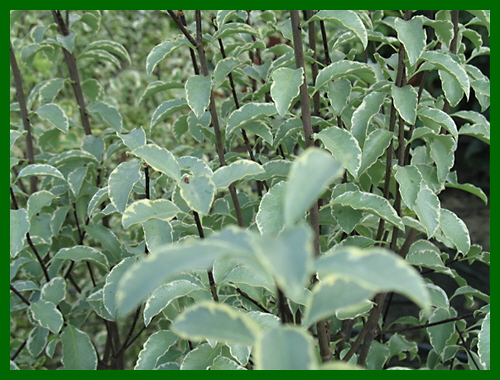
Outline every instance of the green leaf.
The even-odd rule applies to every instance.
[[[31,176],[50,176],[55,177],[61,179],[64,181],[66,180],[60,171],[51,165],[45,164],[31,164],[22,169],[18,174],[17,178],[21,178]]]
[[[378,247],[362,249],[352,246],[342,246],[331,250],[317,260],[315,267],[322,279],[326,276],[336,274],[356,282],[361,286],[376,292],[394,291],[404,295],[423,309],[428,309],[430,298],[423,279],[415,269],[402,258],[396,254],[386,249]]]
[[[63,324],[63,317],[60,311],[56,307],[54,303],[41,299],[37,301],[30,304],[29,309],[34,320],[36,320],[42,327],[47,328],[54,333],[57,334],[60,330]]]
[[[41,290],[41,298],[46,301],[53,303],[54,305],[58,305],[60,301],[64,299],[66,295],[66,283],[64,278],[60,277],[54,277],[48,282],[44,284]]]
[[[356,308],[360,304],[374,295],[375,291],[352,279],[348,278],[344,278],[338,275],[332,275],[321,279],[321,281],[315,285],[309,298],[306,305],[306,311],[302,321],[302,326],[306,328],[310,326],[321,319],[334,315],[339,310],[343,309]]]
[[[139,147],[132,151],[133,154],[141,158],[146,161],[146,163],[154,169],[161,172],[165,174],[176,181],[180,181],[181,177],[180,167],[175,157],[166,149],[162,148],[155,144],[148,144]]]
[[[111,173],[108,180],[108,192],[110,200],[119,212],[123,213],[127,205],[129,196],[135,183],[141,178],[140,171],[140,163],[133,161],[126,161],[119,164]]]
[[[194,291],[204,290],[208,292],[208,290],[200,288],[200,286],[187,280],[177,280],[166,284],[165,284],[155,289],[147,301],[143,313],[145,326],[148,326],[154,316],[158,314],[170,304],[174,299],[188,295]]]
[[[275,115],[277,111],[275,105],[270,103],[247,103],[238,109],[234,111],[230,115],[227,120],[226,131],[226,135],[229,136],[237,128],[248,122],[256,119],[262,117],[270,116]]]
[[[155,289],[173,276],[184,271],[191,271],[210,268],[216,258],[229,254],[236,254],[240,249],[238,246],[208,238],[201,240],[197,240],[181,244],[169,245],[161,247],[150,253],[127,271],[120,281],[119,287],[117,293],[117,299],[119,315],[124,316],[136,307]]]
[[[448,176],[449,173],[454,163],[454,154],[453,150],[450,150],[442,143],[443,139],[435,139],[429,144],[430,151],[430,155],[436,164],[437,170],[437,177],[440,182],[444,182]],[[451,140],[453,139],[448,136],[441,136],[443,137],[447,137]],[[454,145],[454,140],[450,142]]]
[[[67,179],[68,184],[75,198],[78,198],[81,188],[87,175],[88,167],[89,166],[85,166],[77,168],[76,169],[68,174]]]
[[[386,199],[381,196],[357,190],[354,191],[348,191],[344,193],[332,200],[331,204],[339,204],[352,207],[353,209],[364,210],[376,215],[397,227],[404,232],[404,226],[403,222],[394,209]]]
[[[464,93],[457,79],[446,71],[442,70],[437,70],[442,84],[442,88],[446,98],[452,107],[456,107],[463,97]]]
[[[315,90],[319,90],[322,86],[328,82],[336,79],[349,77],[352,75],[356,75],[364,81],[371,84],[376,83],[376,78],[375,73],[371,67],[365,63],[357,62],[356,61],[342,60],[333,63],[319,71],[316,81]]]
[[[345,232],[349,234],[353,231],[356,226],[360,223],[363,217],[363,211],[354,209],[349,206],[345,206],[338,204],[331,204],[331,214],[335,219],[338,223],[340,228]],[[331,198],[332,200],[336,198],[340,195],[348,191],[352,191],[359,190],[358,186],[353,183],[346,183],[342,184],[339,184],[334,187]]]
[[[380,128],[372,131],[368,136],[364,144],[361,161],[361,165],[357,174],[360,175],[377,162],[379,157],[382,156],[391,143],[394,135],[389,131],[385,129]]]
[[[62,248],[53,256],[51,260],[62,259],[68,259],[72,260],[76,262],[83,261],[81,260],[96,264],[100,266],[106,270],[109,270],[109,264],[107,259],[105,255],[94,248],[87,246],[77,245],[70,248]]]
[[[112,269],[106,277],[106,280],[103,289],[103,304],[107,311],[113,318],[117,318],[117,306],[116,295],[119,284],[119,282],[123,275],[137,260],[135,257],[129,257],[124,259],[112,268]]]
[[[210,101],[211,85],[211,76],[195,75],[188,78],[185,85],[186,97],[187,102],[189,106],[193,111],[197,118],[201,118],[208,106]]]
[[[39,87],[38,91],[40,103],[41,105],[45,105],[49,103],[53,103],[55,98],[63,87],[67,79],[61,78],[54,78],[46,81]],[[39,114],[39,116],[49,119],[48,117],[45,117]],[[67,125],[66,130],[62,132],[67,132]]]
[[[20,132],[16,130],[10,130],[10,148],[11,150],[16,141],[23,133]]]
[[[160,330],[149,336],[142,349],[139,354],[137,362],[133,370],[153,370],[157,365],[158,359],[166,353],[171,346],[177,342],[178,338],[175,334],[168,330]]]
[[[299,95],[299,89],[304,80],[304,72],[303,68],[296,69],[292,69],[284,67],[281,67],[272,72],[271,77],[273,82],[272,83],[270,91],[271,96],[276,106],[279,115],[284,117],[290,106],[293,99]]]
[[[161,122],[161,121],[169,116],[174,113],[190,106],[188,104],[185,98],[176,98],[176,99],[168,100],[164,102],[157,107],[153,113],[150,124],[151,129]]]
[[[160,81],[155,81],[148,84],[148,85],[141,96],[137,104],[140,104],[146,99],[157,93],[161,92],[168,89],[184,89],[184,85],[182,83],[173,81],[166,82]]]
[[[12,258],[17,256],[18,253],[23,247],[26,234],[30,229],[30,225],[29,221],[28,214],[25,209],[12,210],[11,208],[10,213],[10,255]]]
[[[438,354],[442,353],[446,346],[446,343],[451,337],[455,331],[455,322],[448,322],[429,327],[426,328],[430,338],[430,342],[434,349]],[[441,308],[436,308],[433,312],[429,319],[429,323],[437,322],[448,319],[452,317],[449,310]]]
[[[171,326],[172,331],[183,338],[195,341],[211,340],[227,343],[234,343],[249,346],[253,345],[259,333],[259,327],[254,321],[243,313],[225,304],[217,303],[210,301],[203,301],[189,307],[174,320]]]
[[[221,26],[218,31],[213,34],[213,38],[214,40],[223,38],[230,35],[240,33],[249,34],[253,35],[258,36],[258,32],[253,28],[249,25],[244,23],[232,22]]]
[[[262,198],[255,220],[258,228],[261,234],[267,233],[270,234],[277,234],[283,230],[285,224],[283,214],[284,198],[286,186],[286,181],[282,181],[270,188],[270,189]]]
[[[394,101],[394,105],[397,110],[402,118],[408,123],[414,125],[416,120],[417,110],[417,92],[412,85],[407,85],[403,87],[399,87],[394,85],[392,87],[392,97]]]
[[[190,208],[198,212],[202,215],[208,215],[216,192],[216,186],[210,176],[205,175],[191,177],[185,176],[186,180],[179,182],[180,190],[181,188],[180,194]]]
[[[87,334],[70,324],[68,324],[61,335],[61,340],[63,349],[62,362],[66,370],[97,370],[97,355],[90,339]]]
[[[332,21],[353,32],[358,38],[362,43],[364,49],[366,49],[368,42],[367,32],[365,27],[362,21],[354,11],[348,10],[321,10],[312,17],[307,21],[321,20],[325,20]]]
[[[73,53],[74,47],[75,32],[72,32],[66,36],[58,34],[56,38],[57,38],[57,40],[63,48],[65,48],[68,52]]]
[[[184,358],[179,369],[184,370],[205,370],[209,368],[214,362],[216,358],[220,357],[221,353],[221,346],[219,345],[213,348],[210,344],[206,343],[202,343],[192,350],[187,353]]]
[[[119,43],[115,41],[109,40],[97,40],[99,41],[94,41],[86,45],[82,53],[87,52],[93,50],[104,50],[117,56],[127,63],[131,63],[130,57],[127,51],[124,46]]]
[[[118,135],[122,140],[123,142],[131,151],[141,146],[146,145],[146,135],[144,130],[141,125],[141,127],[135,129],[131,131],[127,134],[124,134],[118,133]]]
[[[258,240],[258,244],[255,248],[257,257],[262,265],[275,280],[277,284],[283,292],[293,300],[299,300],[303,294],[303,290],[306,285],[306,281],[312,272],[313,260],[313,247],[312,243],[313,237],[311,229],[305,224],[301,223],[295,226],[288,226],[277,236],[266,234],[261,236]]]
[[[27,206],[27,210],[29,221],[36,214],[40,212],[43,207],[48,206],[52,203],[52,200],[56,197],[50,191],[42,190],[37,192],[30,195],[28,199]]]
[[[351,93],[351,84],[349,80],[345,79],[341,79],[336,81],[328,81],[328,98],[334,111],[336,115],[340,115],[343,110],[347,104],[349,97]]]
[[[411,66],[415,65],[422,54],[425,50],[426,44],[426,34],[423,28],[422,19],[415,17],[410,20],[406,21],[396,17],[395,24],[395,28],[398,35],[398,39],[402,42],[407,53],[408,54],[409,62]]]
[[[343,129],[334,126],[334,127],[327,128],[318,133],[314,134],[314,139],[320,139],[325,146],[332,154],[334,158],[338,161],[356,178],[361,164],[362,153],[357,140],[352,135],[350,131]]]
[[[36,357],[41,354],[47,343],[47,339],[49,330],[41,326],[37,326],[29,332],[27,343],[27,347],[30,354],[34,357]]]
[[[211,367],[209,368],[212,370],[246,370],[246,368],[236,363],[235,361],[223,356],[218,356],[214,361]]]
[[[436,108],[432,108],[424,106],[420,106],[418,109],[418,116],[425,125],[427,121],[428,122],[435,123],[447,130],[457,141],[458,138],[458,131],[454,121],[449,115],[442,111]]]
[[[358,141],[361,148],[363,148],[367,133],[369,124],[372,117],[380,112],[380,108],[383,103],[385,98],[385,94],[380,92],[372,92],[365,96],[361,104],[354,112],[351,119],[351,133]]]
[[[84,94],[89,100],[92,103],[96,102],[99,98],[101,98],[104,92],[103,88],[97,80],[93,78],[89,78],[82,83],[82,90]]]
[[[259,164],[253,161],[244,159],[241,159],[226,166],[221,167],[214,172],[212,179],[217,189],[224,189],[228,188],[231,183],[249,176],[257,175],[265,172],[264,168]]]
[[[103,60],[109,62],[113,64],[118,68],[120,67],[120,62],[115,56],[108,52],[104,50],[94,49],[96,50],[86,51],[88,52],[83,52],[78,56],[78,60],[82,60],[86,58],[90,58],[94,61],[99,60]]]
[[[123,212],[122,224],[125,229],[134,224],[144,222],[151,219],[157,219],[169,221],[181,210],[170,201],[166,199],[151,200],[147,199],[143,199],[130,204]]]
[[[255,368],[259,370],[312,370],[317,368],[315,345],[311,336],[303,329],[295,326],[287,325],[280,325],[268,331],[260,336],[255,347],[254,359],[255,363]]]
[[[488,312],[483,320],[481,325],[481,329],[478,335],[478,353],[480,360],[484,367],[488,370],[490,369],[490,313]]]
[[[451,54],[448,54],[436,51],[425,51],[421,56],[424,60],[433,64],[439,69],[444,70],[458,81],[462,90],[465,94],[468,100],[470,89],[470,81],[466,71],[462,65],[453,59]]]
[[[123,125],[123,121],[122,117],[119,112],[115,107],[101,101],[98,101],[89,105],[87,108],[88,111],[92,113],[96,113],[100,115],[116,132],[121,132]]]
[[[179,166],[182,172],[188,171],[191,174],[196,176],[201,175],[206,175],[211,177],[213,174],[212,169],[208,166],[206,162],[198,158],[191,156],[183,156],[178,159]]]
[[[214,91],[218,89],[223,82],[227,79],[229,74],[235,69],[240,66],[243,62],[234,57],[228,57],[217,62],[213,74],[213,78],[212,87]]]
[[[423,179],[418,169],[411,165],[407,165],[402,167],[397,165],[394,167],[395,171],[395,178],[399,184],[399,188],[401,196],[405,204],[411,209],[413,209],[421,183]]]
[[[158,63],[166,57],[171,52],[179,47],[184,45],[191,46],[191,45],[185,37],[180,36],[172,40],[168,40],[161,43],[153,48],[148,55],[146,61],[146,70],[148,77],[151,77],[153,71]]]
[[[426,184],[422,182],[421,186],[416,198],[414,208],[413,208],[417,215],[420,221],[424,227],[429,238],[433,237],[436,231],[439,226],[440,212],[440,203],[439,199],[429,188]]]
[[[173,230],[172,225],[167,221],[162,220],[158,219],[151,219],[142,223],[147,248],[151,251],[164,244],[169,244],[173,242],[172,232]]]
[[[341,164],[334,159],[331,154],[318,148],[312,147],[302,153],[292,164],[287,182],[285,193],[284,211],[285,225],[290,226],[294,224],[298,219],[302,218],[304,214],[323,193],[331,182],[343,175],[343,169]]]
[[[470,249],[470,239],[468,230],[465,224],[456,214],[449,210],[445,209],[441,209],[440,216],[440,227],[443,232],[454,244],[458,251],[464,254],[468,253]]]

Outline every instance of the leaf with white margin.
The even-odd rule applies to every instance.
[[[402,42],[407,53],[408,54],[409,62],[411,66],[415,65],[422,54],[425,50],[426,44],[426,34],[423,26],[422,19],[416,17],[406,21],[396,17],[394,25],[398,35],[398,39]]]
[[[359,283],[363,287],[378,292],[386,292],[393,291],[404,295],[423,309],[429,309],[430,298],[424,280],[416,270],[401,257],[389,250],[379,247],[363,249],[352,246],[342,246],[328,251],[316,261],[315,268],[319,274],[320,280],[330,275],[336,274]]]
[[[185,98],[177,98],[175,99],[167,100],[158,106],[153,113],[150,124],[151,129],[154,127],[164,119],[177,111],[181,110],[190,106],[188,104]]]
[[[428,237],[431,239],[439,226],[440,214],[440,202],[438,197],[429,188],[423,181],[415,201],[414,210],[425,229]]]
[[[34,111],[39,116],[44,119],[49,121],[51,123],[58,129],[65,133],[68,133],[69,120],[64,112],[61,107],[54,103],[46,104]]]
[[[41,290],[41,298],[47,301],[51,302],[56,305],[65,298],[66,294],[66,283],[64,278],[60,277],[54,277],[48,282],[44,284]]]
[[[60,330],[63,325],[63,317],[60,311],[56,307],[54,303],[41,299],[35,302],[34,302],[29,305],[29,309],[31,313],[32,318],[38,322],[41,326],[47,328],[55,334],[57,334]]]
[[[438,68],[446,71],[453,77],[457,80],[461,87],[467,98],[469,98],[470,88],[470,82],[469,77],[466,71],[463,66],[452,58],[451,54],[435,51],[427,51],[421,54],[421,58],[428,62],[432,63],[434,65]]]
[[[242,126],[245,123],[258,118],[262,117],[271,116],[277,113],[276,106],[271,103],[247,103],[238,109],[234,111],[230,115],[227,120],[226,131],[226,135],[230,136],[233,131],[237,128]]]
[[[303,216],[304,214],[323,193],[327,189],[328,185],[336,179],[341,177],[344,171],[340,163],[334,159],[332,155],[324,150],[314,147],[310,147],[303,152],[292,164],[287,182],[285,193],[284,211],[285,225],[290,226]]]
[[[442,70],[438,70],[439,77],[441,81],[442,89],[447,100],[452,107],[456,107],[463,97],[464,93],[462,88],[459,83],[457,79],[446,71]]]
[[[114,318],[118,317],[116,311],[117,309],[116,294],[118,287],[119,281],[123,275],[138,259],[135,257],[129,257],[122,260],[121,262],[114,266],[107,276],[103,290],[103,304],[106,309],[110,315]]]
[[[430,155],[436,164],[438,181],[444,182],[448,176],[449,173],[454,164],[454,151],[450,150],[443,144],[442,139],[435,138],[429,145],[430,151]],[[448,137],[449,140],[454,140],[449,136],[440,136],[444,138]]]
[[[303,68],[294,69],[283,67],[281,67],[272,72],[271,77],[273,82],[272,83],[270,91],[271,96],[276,106],[276,108],[280,116],[284,116],[288,110],[293,99],[299,95],[299,90],[304,78],[303,76],[304,72]]]
[[[412,85],[407,85],[403,87],[399,87],[393,84],[392,89],[392,96],[394,103],[394,105],[397,110],[402,118],[408,123],[414,125],[416,120],[418,100],[417,99],[418,95],[416,91]]]
[[[227,79],[229,74],[235,69],[239,66],[243,64],[243,62],[234,57],[228,57],[217,62],[213,74],[213,81],[212,86],[214,91],[218,89],[223,82]]]
[[[314,349],[315,345],[311,336],[302,328],[289,325],[280,325],[262,334],[259,338],[255,346],[254,358],[255,364],[255,369],[260,370],[310,370],[317,369],[317,363],[316,354]]]
[[[117,134],[122,140],[125,145],[131,150],[133,150],[141,146],[146,144],[146,135],[144,130],[141,125],[141,127],[135,129],[126,134],[117,133]]]
[[[193,291],[202,290],[207,290],[200,288],[200,286],[190,281],[182,279],[183,280],[178,280],[162,285],[153,291],[151,295],[147,300],[143,314],[145,326],[148,326],[154,316],[158,314],[171,303],[174,299],[188,295]]]
[[[226,166],[222,166],[213,173],[212,179],[217,189],[223,189],[228,188],[230,184],[247,176],[251,176],[260,174],[265,172],[264,168],[256,162],[249,160],[241,159]]]
[[[135,183],[141,178],[140,169],[140,164],[135,161],[126,161],[119,164],[111,173],[108,180],[108,194],[112,204],[114,205],[119,212],[123,213],[127,206],[129,196]]]
[[[309,226],[303,223],[293,226],[288,226],[277,236],[265,234],[260,237],[254,247],[256,255],[260,262],[268,272],[275,280],[280,289],[289,297],[295,301],[301,298],[307,279],[312,274],[313,260],[313,235]]]
[[[422,121],[425,124],[427,120],[434,123],[438,124],[445,129],[456,139],[458,139],[458,131],[455,123],[451,117],[446,113],[440,110],[424,106],[420,106],[418,109],[418,116]]]
[[[270,189],[262,198],[255,220],[258,228],[261,234],[267,233],[270,234],[276,234],[283,230],[285,224],[283,215],[284,197],[286,186],[286,181],[282,181],[270,188]]]
[[[430,342],[437,354],[441,354],[444,350],[446,346],[446,342],[451,338],[455,331],[455,322],[448,322],[425,328],[429,334]],[[433,312],[429,319],[429,323],[439,322],[456,316],[456,311],[452,314],[449,309],[440,308],[436,308]]]
[[[320,282],[315,284],[306,306],[306,311],[301,324],[306,328],[310,326],[314,323],[322,319],[333,315],[340,310],[346,311],[350,307],[356,308],[367,299],[371,298],[376,293],[373,289],[367,287],[353,279],[343,277],[335,274],[322,278]]]
[[[190,156],[183,156],[177,159],[180,168],[182,172],[188,171],[191,175],[199,176],[197,175],[205,175],[212,176],[213,172],[206,162],[196,157]]]
[[[190,177],[186,176],[188,182],[184,181],[179,182],[180,189],[180,194],[190,208],[196,211],[202,215],[208,215],[216,192],[216,186],[211,176],[204,175],[199,176],[194,176]]]
[[[465,224],[456,214],[449,210],[445,209],[441,209],[440,216],[440,227],[443,232],[449,239],[453,241],[458,251],[464,254],[468,253],[470,249],[470,241],[469,232]]]
[[[362,152],[358,142],[351,133],[350,131],[333,126],[333,127],[327,128],[318,133],[314,134],[314,139],[320,139],[324,145],[332,154],[334,158],[338,161],[355,177],[357,177],[358,171],[361,165]]]
[[[393,138],[394,134],[389,131],[385,129],[380,128],[372,131],[367,137],[364,143],[363,151],[362,152],[361,165],[358,172],[358,176],[362,174],[374,164],[377,162],[379,157],[382,156],[391,143]]]
[[[164,199],[151,200],[147,199],[142,199],[129,205],[123,212],[122,225],[126,229],[131,225],[145,222],[150,219],[158,219],[168,221],[172,219],[180,211],[178,207],[174,205],[171,201]]]
[[[481,325],[481,329],[478,335],[478,353],[481,363],[484,365],[485,369],[490,370],[490,313],[488,312],[483,320]]]
[[[83,261],[87,261],[98,265],[107,270],[109,269],[109,264],[107,259],[105,255],[94,248],[88,246],[79,245],[69,248],[62,248],[53,256],[51,260],[62,259],[67,259],[72,260],[76,262]]]
[[[400,193],[403,200],[406,205],[411,209],[413,209],[421,183],[423,179],[418,169],[411,165],[407,165],[402,167],[397,165],[394,167],[395,173],[395,178],[399,184]]]
[[[357,190],[355,191],[348,191],[344,193],[332,200],[331,204],[340,204],[354,208],[368,211],[368,212],[376,215],[397,227],[404,232],[404,226],[403,222],[389,202],[381,196]]]
[[[202,75],[195,75],[188,78],[185,85],[186,97],[187,102],[190,107],[198,119],[203,115],[208,106],[210,101],[211,85],[211,77]]]
[[[192,46],[184,36],[179,36],[174,39],[165,41],[155,46],[150,52],[147,57],[146,62],[146,69],[148,77],[151,77],[153,71],[158,63],[166,57],[170,53],[174,50],[180,47],[185,45]]]
[[[156,366],[159,358],[165,354],[171,346],[177,342],[178,338],[175,334],[168,330],[160,330],[149,336],[142,349],[139,354],[138,359],[134,367],[134,370],[153,370]]]
[[[359,17],[354,11],[348,10],[321,10],[307,21],[310,22],[316,20],[325,20],[332,21],[341,26],[351,31],[356,35],[363,45],[363,49],[366,49],[368,43],[368,39],[367,32],[365,26]]]
[[[328,82],[328,98],[334,111],[336,115],[340,115],[343,110],[347,104],[351,91],[351,84],[349,80],[345,79],[340,79],[342,80]]]
[[[182,338],[194,341],[201,341],[210,339],[226,343],[235,343],[247,346],[253,345],[259,333],[259,328],[257,324],[244,313],[237,310],[225,304],[217,303],[210,301],[202,301],[187,308],[174,320],[171,326],[171,330]]]
[[[352,115],[351,120],[352,125],[351,130],[352,135],[357,139],[361,148],[363,148],[367,134],[368,127],[369,123],[373,116],[379,113],[385,98],[385,93],[374,91],[365,96],[361,104],[356,109]]]
[[[152,168],[165,174],[176,181],[180,181],[181,177],[180,167],[175,157],[167,149],[159,147],[157,144],[146,144],[137,148],[132,151],[133,154],[145,160]]]
[[[218,356],[214,361],[212,365],[209,369],[214,370],[248,370],[244,367],[243,367],[235,362],[235,361],[223,356]]]
[[[115,107],[101,101],[98,101],[89,105],[87,108],[89,112],[99,114],[112,128],[118,132],[121,132],[123,124],[123,119],[119,112]]]
[[[66,370],[95,370],[97,367],[97,355],[94,347],[88,335],[82,331],[70,324],[68,324],[65,328],[60,337],[62,344],[62,362]]]
[[[53,199],[56,198],[55,195],[48,191],[44,190],[39,191],[31,194],[28,199],[27,204],[27,211],[29,220],[36,214],[40,212],[42,208],[51,204]]]
[[[51,165],[45,164],[30,164],[21,170],[16,178],[21,178],[31,176],[50,176],[58,178],[65,181],[65,178],[60,171]]]
[[[142,223],[145,239],[146,244],[149,251],[151,251],[163,245],[173,243],[173,238],[172,234],[173,228],[170,222],[168,221],[157,219],[150,219]]]
[[[12,210],[11,208],[10,213],[10,255],[12,258],[16,256],[23,246],[26,234],[30,230],[30,225],[28,215],[25,209]]]
[[[344,78],[352,75],[356,75],[366,82],[372,84],[376,82],[376,77],[375,73],[371,67],[365,63],[357,62],[356,61],[342,60],[333,63],[319,71],[316,81],[315,90],[319,90],[322,86],[332,80],[340,78]]]
[[[245,249],[235,243],[231,243],[232,238],[227,242],[216,239],[227,231],[223,230],[221,233],[213,235],[209,238],[164,246],[158,248],[142,258],[124,274],[119,283],[117,294],[118,314],[124,316],[134,309],[147,298],[152,291],[169,279],[176,275],[185,271],[205,270],[210,268],[215,260],[225,255],[236,255]]]
[[[215,358],[220,357],[221,353],[222,346],[220,345],[212,346],[208,343],[201,343],[192,350],[187,353],[184,357],[180,366],[180,370],[207,370],[214,362]]]

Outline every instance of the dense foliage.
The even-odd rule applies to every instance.
[[[490,369],[489,296],[471,286],[454,264],[489,263],[489,253],[472,243],[466,225],[454,212],[441,207],[438,195],[449,187],[471,193],[488,203],[482,189],[460,181],[454,168],[458,139],[467,134],[489,144],[489,72],[489,11],[168,11],[11,11],[10,244],[10,291],[11,369]],[[390,307],[396,295],[411,300],[416,307],[406,314]],[[448,293],[427,274],[432,273],[455,280],[454,293]],[[451,301],[465,303],[470,313],[460,315]]]

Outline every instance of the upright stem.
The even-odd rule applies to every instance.
[[[304,76],[303,81],[300,87],[301,114],[305,137],[306,145],[308,148],[314,146],[314,141],[312,136],[313,132],[311,118],[310,104],[306,78],[304,70]],[[290,10],[290,15],[292,27],[294,50],[295,53],[296,67],[304,69],[304,54],[302,46],[302,37],[298,14],[297,10]],[[329,344],[329,335],[326,326],[325,321],[321,320],[317,324],[318,341],[320,349],[320,354],[323,362],[330,361],[332,354]],[[319,211],[318,204],[316,201],[309,210],[310,216],[310,223],[314,232],[314,248],[315,256],[319,256],[320,252],[319,243]]]
[[[12,42],[10,42],[10,63],[12,70],[16,89],[16,93],[20,108],[21,115],[23,123],[24,129],[27,133],[26,138],[26,146],[27,150],[26,154],[28,159],[29,164],[35,164],[34,155],[34,151],[32,135],[31,131],[31,127],[26,104],[24,93],[22,86],[22,77],[17,62],[13,48]],[[30,176],[30,193],[36,192],[37,178],[36,176]]]

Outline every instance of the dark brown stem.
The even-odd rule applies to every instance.
[[[10,290],[14,292],[26,305],[30,306],[30,301],[25,298],[11,283],[10,285]]]
[[[325,65],[327,66],[331,64],[329,53],[328,41],[324,24],[324,20],[320,20],[320,28],[322,37],[323,47],[325,54]]]
[[[89,118],[87,113],[85,101],[82,89],[75,56],[63,47],[63,52],[70,76],[71,82],[79,108],[82,124],[86,135],[92,135]],[[70,34],[68,23],[64,21],[60,11],[53,11],[52,12],[54,19],[58,25],[58,29],[61,35],[66,36]]]
[[[13,75],[16,89],[16,93],[20,108],[21,116],[23,122],[24,130],[27,132],[26,137],[26,153],[28,160],[29,164],[35,164],[34,155],[34,149],[30,121],[28,116],[28,112],[22,86],[22,77],[17,62],[14,52],[12,42],[10,42],[10,63],[12,70]],[[37,176],[30,176],[30,194],[36,192],[37,182]]]
[[[50,281],[50,277],[48,273],[47,269],[43,260],[39,254],[37,250],[30,237],[29,231],[27,234],[26,232],[26,238],[28,243],[36,257],[38,261],[39,262],[45,277],[46,281],[48,282]]]

